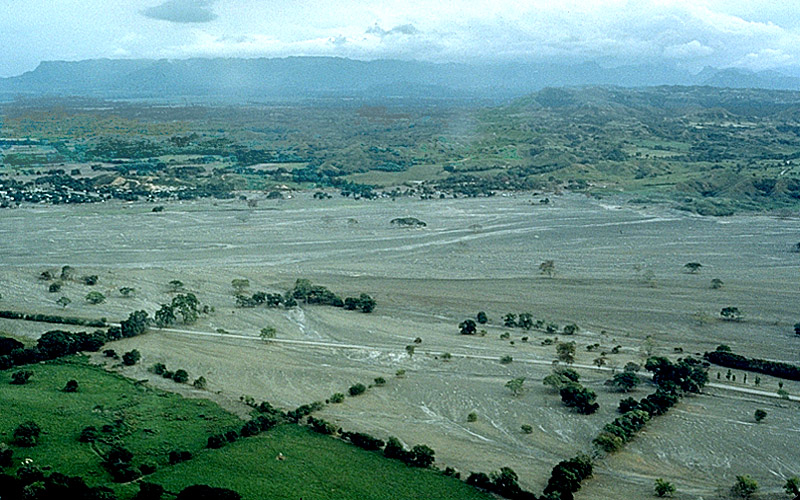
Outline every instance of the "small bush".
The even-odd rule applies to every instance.
[[[41,428],[34,421],[28,421],[19,425],[14,431],[13,435],[14,441],[17,445],[25,447],[31,447],[37,445],[38,438],[41,433]]]
[[[183,369],[179,369],[174,372],[172,379],[176,382],[179,383],[185,383],[187,382],[189,377],[188,373],[184,370]]]
[[[475,412],[470,412],[467,416],[467,422],[476,422],[478,418],[477,413]]]
[[[192,385],[196,388],[202,390],[206,389],[207,385],[207,383],[206,379],[202,376],[199,377],[193,381]]]
[[[345,397],[346,396],[342,393],[335,393],[330,397],[329,401],[336,404],[341,403],[344,401]]]
[[[386,381],[384,377],[378,377],[374,379],[374,384],[377,386],[382,386],[386,384]]]
[[[75,380],[69,380],[63,389],[63,393],[64,392],[70,393],[77,392],[78,388],[78,382]]]
[[[123,354],[122,359],[123,364],[127,366],[132,366],[136,364],[141,359],[141,355],[139,351],[135,349],[130,351]]]
[[[28,383],[29,379],[33,376],[33,372],[29,370],[22,370],[13,373],[11,379],[10,383],[14,385],[23,385]]]
[[[365,392],[367,388],[363,384],[359,383],[352,386],[348,389],[350,396],[357,396],[364,393]]]
[[[508,355],[507,355],[500,358],[500,363],[503,364],[508,364],[512,363],[513,359],[512,356]]]

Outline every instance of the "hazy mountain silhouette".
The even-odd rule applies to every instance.
[[[548,87],[595,85],[613,85],[631,87],[662,85],[703,85],[738,88],[800,89],[800,78],[772,71],[755,73],[742,70],[707,68],[695,75],[667,66],[629,66],[609,69],[592,62],[577,64],[534,63],[468,64],[388,60],[365,61],[328,57],[291,57],[267,59],[249,59],[227,58],[173,60],[114,60],[104,59],[73,62],[43,62],[34,70],[15,77],[0,79],[0,96],[7,99],[17,96],[76,96],[119,99],[153,99],[171,101],[182,99],[237,102],[339,98],[374,99],[398,98],[425,99],[503,99],[520,96]]]

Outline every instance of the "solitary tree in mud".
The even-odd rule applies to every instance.
[[[275,338],[277,331],[274,327],[270,326],[268,327],[262,328],[260,332],[260,336],[261,340],[265,341],[265,342]]]
[[[539,265],[539,269],[542,274],[546,275],[550,278],[554,277],[555,271],[555,264],[553,260],[545,260]]]
[[[166,304],[162,304],[160,309],[155,313],[155,321],[156,325],[160,328],[164,328],[170,326],[175,323],[176,319],[172,306]]]
[[[739,476],[736,476],[736,481],[731,489],[732,495],[743,498],[750,498],[757,492],[759,487],[757,481],[753,479],[748,475],[743,475]]]
[[[693,274],[697,274],[703,266],[700,263],[696,262],[690,262],[686,264],[685,263],[684,267],[688,273]]]
[[[723,320],[730,321],[741,321],[742,316],[740,310],[736,307],[732,307],[727,307],[721,308],[720,315]]]
[[[556,345],[557,359],[560,361],[570,364],[574,363],[574,358],[575,354],[576,346],[575,342],[560,342]]]
[[[86,295],[85,300],[91,304],[99,304],[105,301],[105,296],[101,293],[96,291],[92,291]]]
[[[477,326],[474,320],[470,319],[466,319],[458,325],[461,335],[474,335],[477,330]]]
[[[519,396],[524,390],[523,385],[526,377],[520,377],[513,379],[509,380],[504,386],[509,389],[514,396]]]
[[[673,484],[661,478],[655,480],[654,490],[657,496],[662,497],[671,497],[675,491],[675,488]]]
[[[488,318],[485,312],[481,311],[477,313],[476,319],[479,324],[485,324],[488,322]]]

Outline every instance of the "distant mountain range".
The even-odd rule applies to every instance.
[[[246,59],[230,58],[167,60],[114,60],[104,59],[73,62],[43,62],[34,70],[15,77],[0,79],[0,100],[9,100],[17,97],[74,96],[111,99],[139,99],[169,102],[257,102],[337,99],[380,100],[394,99],[465,100],[502,100],[527,94],[548,87],[603,85],[634,87],[662,85],[703,85],[716,87],[800,90],[800,78],[772,71],[754,72],[738,69],[716,69],[708,67],[696,75],[666,66],[633,66],[606,68],[592,62],[570,65],[547,63],[464,64],[390,60],[363,61],[326,57],[290,57],[267,59]]]

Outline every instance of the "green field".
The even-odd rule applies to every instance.
[[[331,437],[319,435],[301,426],[287,424],[255,437],[243,439],[218,450],[204,448],[209,435],[240,427],[243,421],[208,400],[188,399],[148,387],[90,364],[81,356],[27,367],[35,373],[27,385],[11,385],[9,381],[14,370],[0,373],[0,400],[2,404],[0,439],[12,445],[15,467],[28,458],[44,470],[82,477],[91,485],[112,486],[123,499],[132,496],[138,489],[134,484],[116,485],[101,465],[101,455],[115,445],[129,449],[134,455],[133,465],[152,464],[159,470],[144,480],[163,484],[167,490],[176,492],[195,483],[235,489],[247,499],[276,498],[335,499],[411,499],[423,497],[445,499],[484,499],[488,496],[454,478],[447,477],[429,469],[415,469],[375,453],[362,450]],[[12,443],[15,426],[31,419],[43,429],[38,444],[32,447],[19,447]],[[113,432],[101,432],[101,438],[93,444],[79,442],[78,437],[84,426],[93,425],[99,429],[106,424],[114,426]],[[167,457],[171,450],[189,450],[195,458],[177,465],[169,465]],[[79,382],[79,391],[65,394],[62,389],[71,378]],[[274,460],[279,452],[286,457],[285,461]]]
[[[178,395],[155,390],[89,364],[84,358],[69,358],[23,368],[35,372],[27,385],[10,385],[9,381],[15,369],[0,373],[0,399],[3,403],[0,424],[0,441],[12,442],[14,429],[21,423],[32,419],[43,429],[37,446],[26,448],[14,447],[14,459],[31,458],[37,464],[68,475],[81,475],[90,484],[104,484],[112,479],[100,464],[102,460],[98,453],[106,452],[113,445],[120,445],[134,453],[134,465],[149,463],[160,467],[167,464],[167,456],[170,450],[187,450],[193,453],[205,447],[208,435],[240,426],[241,420],[207,400],[185,399]],[[101,433],[101,439],[93,445],[77,441],[82,429],[91,425],[99,429],[106,424],[114,426],[113,432]],[[62,392],[67,380],[77,380],[80,388],[74,393]]]
[[[454,478],[444,476],[432,470],[411,468],[395,460],[386,459],[377,453],[361,450],[336,439],[315,433],[307,428],[293,425],[284,425],[255,437],[241,440],[220,450],[207,452],[190,461],[155,473],[149,480],[163,485],[167,491],[179,491],[187,486],[199,483],[236,490],[247,500],[269,499],[340,500],[393,500],[426,498],[444,500],[488,499],[492,498]],[[284,454],[285,460],[276,460],[279,453]]]

